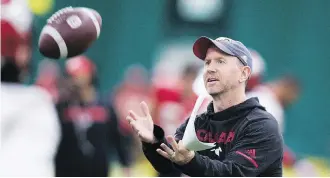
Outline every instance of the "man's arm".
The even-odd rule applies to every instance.
[[[242,136],[226,157],[226,159],[222,161],[217,160],[213,160],[206,156],[196,153],[194,158],[187,164],[182,166],[177,166],[178,169],[188,176],[196,176],[200,177],[205,176],[209,177],[214,176],[219,177],[223,176],[227,177],[232,176],[258,176],[277,160],[280,164],[283,156],[283,144],[282,137],[278,130],[277,122],[272,119],[265,119],[250,124],[243,132]]]
[[[169,176],[173,175],[177,175],[178,172],[180,172],[174,165],[171,161],[165,158],[156,152],[156,149],[161,148],[159,144],[164,143],[169,146],[170,146],[167,142],[165,138],[163,129],[160,127],[156,125],[154,125],[154,135],[157,140],[157,142],[153,144],[143,142],[143,151],[146,157],[155,169],[155,170],[164,175],[168,175]],[[181,140],[188,122],[188,118],[176,131],[175,135],[175,139],[177,140]]]

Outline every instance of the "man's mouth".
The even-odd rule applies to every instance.
[[[208,78],[207,80],[208,84],[209,82],[213,82],[220,81],[216,78]]]

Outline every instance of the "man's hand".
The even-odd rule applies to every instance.
[[[171,145],[173,149],[173,150],[166,145],[167,144],[162,143],[161,146],[163,150],[159,149],[156,150],[159,154],[175,163],[179,165],[183,165],[189,163],[194,157],[196,152],[186,149],[180,140],[178,144],[172,136],[168,136],[167,139],[168,141]]]
[[[138,135],[142,142],[143,141],[149,143],[154,143],[157,141],[156,140],[153,133],[154,128],[154,124],[150,114],[149,108],[145,102],[141,102],[141,108],[143,112],[143,114],[142,116],[138,116],[135,112],[131,111],[129,111],[129,115],[126,118],[126,119],[129,123],[133,129]]]

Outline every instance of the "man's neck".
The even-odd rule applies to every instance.
[[[239,88],[235,89],[233,89],[224,93],[222,93],[216,96],[213,96],[213,102],[214,112],[220,112],[226,109],[239,104],[245,101],[246,100],[246,96],[244,91],[239,91]]]

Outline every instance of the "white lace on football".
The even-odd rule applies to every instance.
[[[51,23],[55,20],[59,18],[60,15],[61,17],[61,15],[70,11],[73,11],[73,9],[70,5],[69,7],[66,7],[59,10],[50,17],[47,21],[49,23]]]

